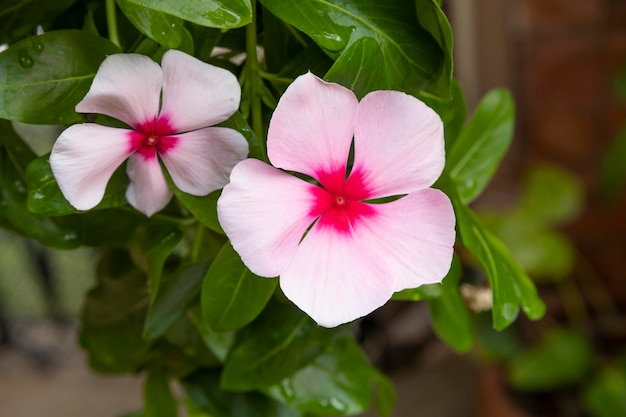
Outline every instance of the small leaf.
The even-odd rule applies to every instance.
[[[145,406],[144,417],[176,417],[178,414],[178,406],[176,401],[170,388],[168,380],[165,374],[161,372],[151,371],[148,374],[144,383],[143,396]]]
[[[265,388],[275,384],[313,361],[342,330],[338,329],[327,329],[319,327],[310,318],[290,304],[275,303],[271,303],[257,319],[241,331],[226,361],[221,379],[222,389],[237,391],[245,391]]]
[[[171,15],[152,9],[135,4],[127,0],[116,0],[117,4],[125,15],[140,32],[159,43],[164,47],[170,49],[176,48],[181,44],[184,28],[182,20]]]
[[[162,335],[166,330],[178,320],[185,315],[190,301],[196,296],[200,289],[202,281],[209,267],[209,262],[202,262],[187,267],[167,282],[157,295],[155,302],[150,306],[143,331],[143,337],[150,340]]]
[[[47,124],[61,124],[66,125],[83,119],[74,110],[76,104],[85,96],[100,65],[106,56],[120,52],[116,46],[107,40],[87,32],[72,30],[59,30],[32,37],[16,43],[0,54],[0,118],[17,121]]]
[[[464,203],[469,203],[481,193],[495,172],[512,139],[514,123],[514,102],[508,90],[494,89],[484,96],[469,123],[462,132],[451,148],[446,167],[447,172],[457,185],[460,196]]]
[[[583,394],[583,405],[591,417],[613,417],[626,415],[626,369],[622,366],[606,369],[593,379],[585,388]]]
[[[583,380],[593,364],[593,350],[586,338],[583,334],[570,330],[564,330],[560,329],[549,333],[540,345],[530,350],[521,353],[511,361],[508,368],[509,380],[515,388],[526,391],[547,391],[574,385]]]
[[[232,330],[242,327],[254,319],[263,309],[274,292],[277,285],[278,280],[259,277],[252,273],[242,262],[239,256],[232,247],[230,243],[226,243],[215,259],[208,271],[202,287],[202,307],[203,317],[212,328],[218,331],[225,331]]]
[[[532,169],[526,179],[524,194],[520,208],[536,219],[552,223],[562,223],[573,220],[582,210],[583,202],[583,192],[580,185],[572,175],[561,169],[547,166],[540,166]]]
[[[227,29],[241,27],[251,22],[252,14],[252,10],[250,0],[173,0],[169,1],[155,0],[126,0],[130,3],[172,15],[191,22],[204,26]]]

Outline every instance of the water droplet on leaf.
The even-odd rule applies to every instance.
[[[38,38],[40,37],[32,37],[31,40],[32,45],[32,49],[37,52],[42,52],[44,48],[43,42]]]
[[[21,67],[26,68],[30,68],[32,67],[34,62],[32,58],[26,51],[22,50],[21,49],[18,53],[18,60]]]

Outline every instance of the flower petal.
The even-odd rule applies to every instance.
[[[127,173],[131,181],[126,191],[126,198],[130,205],[149,217],[164,208],[168,203],[172,196],[172,191],[168,186],[157,157],[146,158],[139,154],[134,154],[130,156],[127,166]]]
[[[78,124],[70,127],[63,131],[54,145],[50,155],[50,165],[57,182],[63,194],[73,207],[79,210],[87,210],[96,206],[102,200],[108,182],[113,173],[129,155],[131,151],[129,147],[129,130],[106,127],[94,124]]]
[[[116,54],[107,57],[99,67],[89,91],[82,101],[77,104],[76,111],[83,113],[94,113],[107,115],[122,121],[134,127],[154,120],[158,114],[162,81],[162,74],[160,66],[146,56],[135,54]]]
[[[232,129],[217,127],[211,127],[174,136],[177,143],[160,155],[163,162],[177,187],[184,192],[200,196],[204,195],[221,188],[228,183],[230,173],[235,165],[246,157],[248,153],[248,144],[244,137],[238,132]]]
[[[367,185],[372,198],[404,194],[431,186],[442,172],[445,162],[445,155],[443,133],[443,125],[440,118],[433,110],[417,99],[404,93],[393,91],[375,91],[365,96],[359,104],[355,124],[355,158],[352,172],[361,176],[363,183]]]
[[[293,261],[280,277],[280,285],[286,296],[320,325],[326,327],[332,327],[352,321],[373,311],[389,300],[393,293],[393,278],[386,273],[385,264],[380,262],[378,257],[372,255],[376,249],[376,242],[364,241],[354,234],[341,233],[330,227],[319,227],[315,225],[300,244]]]
[[[358,102],[356,96],[349,90],[337,84],[327,83],[310,73],[298,77],[288,88],[280,99],[269,124],[267,147],[269,159],[276,167],[303,173],[319,180],[321,172],[328,174],[341,170],[345,173],[346,166],[353,135],[354,119]]]
[[[161,111],[161,117],[166,117],[175,130],[180,133],[217,124],[229,118],[239,107],[241,91],[237,78],[230,71],[203,62],[180,51],[170,50],[164,54],[162,61],[163,75],[163,103]]]
[[[280,277],[280,285],[286,296],[322,326],[332,327],[354,320],[371,312],[385,303],[395,291],[441,281],[450,268],[455,236],[454,226],[455,220],[450,201],[441,191],[433,189],[424,189],[390,203],[371,205],[372,211],[361,221],[352,224],[353,228],[348,232],[316,223],[302,241],[292,262]]]
[[[415,288],[421,285],[441,282],[449,270],[452,260],[455,237],[455,217],[450,200],[441,190],[429,188],[417,191],[390,203],[371,205],[376,208],[378,215],[358,225],[366,226],[357,231],[362,240],[372,242],[373,251],[372,256],[376,256],[379,262],[385,264],[388,269],[388,275],[394,278],[394,291],[410,288]]]
[[[254,159],[247,159],[236,165],[231,174],[230,183],[225,186],[217,205],[219,221],[234,247],[250,270],[259,276],[270,277],[280,275],[290,263],[302,237],[315,218],[310,212],[314,203],[312,190],[315,186]]]

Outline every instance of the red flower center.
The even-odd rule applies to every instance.
[[[134,130],[129,132],[129,153],[138,152],[145,160],[155,158],[157,153],[164,154],[174,147],[178,141],[178,137],[170,136],[176,133],[174,129],[169,122],[169,118],[162,115],[151,120],[134,126]]]
[[[342,233],[349,233],[361,221],[376,214],[374,208],[369,204],[363,202],[370,194],[363,181],[363,176],[361,172],[353,172],[346,180],[345,173],[341,170],[330,173],[322,173],[317,175],[322,187],[315,187],[313,191],[315,202],[311,211],[312,216],[319,217],[317,224],[321,227],[330,227]]]

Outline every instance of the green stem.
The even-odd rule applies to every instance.
[[[262,103],[260,93],[259,83],[261,82],[259,65],[256,48],[257,44],[256,6],[256,0],[251,0],[253,14],[251,23],[246,28],[246,44],[248,80],[250,86],[249,90],[250,98],[251,126],[260,143],[263,148],[263,153],[265,153],[265,143],[263,133],[262,110]]]
[[[205,229],[202,224],[198,223],[195,230],[195,234],[194,239],[192,245],[190,257],[192,262],[194,263],[198,262],[200,252],[202,245],[204,234]]]
[[[120,43],[117,24],[116,13],[116,7],[115,0],[106,0],[106,11],[107,25],[109,36],[110,41],[116,45],[116,46],[121,47],[121,43]]]

